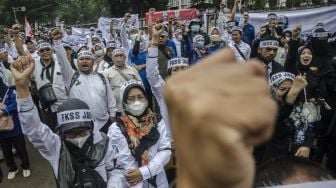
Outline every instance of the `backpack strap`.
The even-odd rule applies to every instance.
[[[70,91],[74,84],[77,82],[78,85],[79,83],[79,79],[78,81],[79,75],[80,75],[78,71],[76,71],[73,75],[73,76],[70,83],[69,91]]]

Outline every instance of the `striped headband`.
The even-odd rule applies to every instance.
[[[90,111],[91,110],[85,109],[79,109],[77,110],[72,110],[60,112],[57,113],[57,119],[58,125],[62,125],[70,123],[75,123],[88,122],[92,122],[92,115]]]
[[[122,54],[126,56],[125,50],[122,48],[116,48],[118,49],[113,50],[112,55],[113,57],[118,54]]]
[[[78,54],[78,59],[80,59],[82,57],[88,57],[93,58],[93,56],[91,52],[86,50],[82,51]]]
[[[230,30],[234,31],[238,31],[242,33],[243,31],[243,29],[239,26],[235,26]]]
[[[48,48],[51,49],[52,47],[50,43],[46,42],[42,42],[38,44],[37,47],[37,51],[39,51],[39,50]]]
[[[271,77],[270,81],[271,85],[273,88],[277,88],[283,81],[287,80],[291,80],[293,81],[295,77],[295,75],[291,73],[287,72],[280,72],[275,74]]]
[[[174,67],[179,66],[189,66],[189,62],[187,58],[174,58],[168,61],[168,67],[167,65],[168,70]]]
[[[279,44],[279,42],[275,40],[264,40],[266,41],[261,41],[259,45],[260,48],[268,48],[266,47],[278,48]]]

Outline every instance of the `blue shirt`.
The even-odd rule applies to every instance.
[[[243,34],[242,38],[243,42],[247,43],[248,44],[252,47],[252,43],[255,38],[255,31],[254,26],[250,25],[252,24],[246,23],[248,24],[244,26],[243,30]]]
[[[173,40],[168,39],[166,42],[166,45],[172,48],[173,48],[173,53],[174,51],[173,57],[174,59],[177,55],[176,56],[177,52],[177,51],[175,43]]]
[[[18,115],[17,108],[16,95],[15,88],[13,87],[11,87],[5,97],[4,103],[6,106],[6,108],[1,111],[4,112],[4,116],[7,116],[12,115],[14,126],[13,130],[6,132],[0,132],[0,138],[8,138],[16,136],[22,133],[22,131],[20,121]]]
[[[131,65],[142,65],[146,64],[147,52],[148,51],[139,52],[139,54],[135,56],[133,53],[133,49],[132,48],[129,52],[129,60],[131,61]],[[143,82],[146,89],[150,89],[150,87],[149,83],[147,79],[146,68],[143,68],[139,73],[140,76]]]

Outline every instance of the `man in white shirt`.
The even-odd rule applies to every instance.
[[[232,37],[232,41],[229,42],[229,47],[234,51],[236,58],[239,61],[237,62],[243,63],[250,59],[251,50],[250,46],[246,43],[242,41],[242,35],[243,31],[241,27],[237,26],[234,26],[232,29],[232,34],[231,32]]]
[[[93,67],[94,63],[94,58],[90,51],[83,51],[78,54],[78,59],[77,63],[79,72],[75,72],[72,68],[69,62],[62,44],[61,40],[62,36],[61,35],[60,30],[56,29],[52,32],[52,36],[54,40],[54,49],[56,53],[57,58],[61,68],[62,74],[64,81],[66,87],[70,98],[78,98],[82,100],[87,103],[92,113],[95,124],[96,122],[94,129],[107,133],[108,128],[115,120],[116,106],[114,98],[107,79],[101,74],[94,71]]]

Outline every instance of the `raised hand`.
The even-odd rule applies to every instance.
[[[152,15],[156,12],[156,9],[154,8],[150,8],[149,10],[149,14]]]
[[[254,162],[251,151],[254,146],[268,139],[272,134],[276,113],[276,105],[269,96],[268,87],[264,78],[264,69],[259,62],[249,62],[245,64],[235,63],[235,57],[231,50],[225,49],[203,60],[195,66],[168,79],[164,92],[171,122],[178,161],[178,187],[192,187],[196,188],[207,187],[252,187],[254,168]]]
[[[60,28],[54,28],[53,30],[52,28],[51,34],[51,38],[52,36],[53,40],[58,40],[62,39],[63,35],[62,37],[62,32],[58,29]]]
[[[12,63],[10,67],[14,78],[16,82],[16,85],[22,83],[19,81],[26,81],[30,79],[30,77],[34,70],[35,66],[35,62],[32,58],[31,56],[20,56],[17,60]]]
[[[129,13],[125,13],[124,19],[124,23],[127,23],[130,18],[131,18],[131,14]]]
[[[156,24],[153,28],[152,33],[153,31],[153,36],[160,36],[164,30],[164,25],[162,24]]]
[[[17,24],[14,24],[12,27],[12,33],[17,34],[18,34],[21,29],[21,25]]]
[[[306,77],[304,76],[299,75],[297,76],[296,76],[293,82],[292,88],[294,89],[298,89],[296,90],[300,91],[304,88],[307,87],[308,83],[306,80]]]

